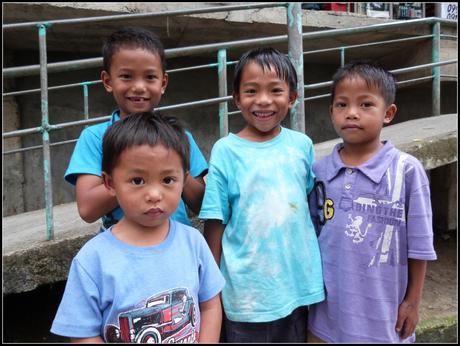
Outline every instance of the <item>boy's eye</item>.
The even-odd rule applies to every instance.
[[[284,92],[284,89],[280,88],[275,88],[271,91],[274,92],[272,93],[279,94]]]
[[[137,178],[132,178],[131,181],[132,184],[135,185],[140,185],[144,184],[144,179],[139,177],[135,177]]]
[[[121,74],[119,77],[122,79],[129,79],[130,77],[130,75],[128,74]]]
[[[372,103],[370,102],[363,102],[361,105],[361,107],[368,108],[366,107],[371,107],[372,105]]]
[[[145,77],[149,80],[153,80],[158,78],[157,77],[156,75],[147,75],[147,77]]]
[[[171,177],[165,177],[163,180],[164,183],[168,185],[169,185],[175,182],[175,178]]]
[[[337,108],[342,108],[346,107],[346,104],[341,102],[336,102],[334,106]]]
[[[247,89],[243,91],[245,94],[254,94],[256,93],[255,89]]]

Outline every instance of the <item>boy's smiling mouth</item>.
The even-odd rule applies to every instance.
[[[256,117],[260,119],[265,119],[269,118],[277,113],[273,111],[253,111],[252,114]]]
[[[142,97],[128,97],[126,98],[133,102],[146,102],[150,100],[150,98]]]

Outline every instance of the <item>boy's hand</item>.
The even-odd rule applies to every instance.
[[[405,300],[400,304],[398,311],[398,317],[396,325],[396,331],[400,336],[401,339],[405,339],[411,335],[415,330],[417,324],[419,320],[418,308],[419,307]]]

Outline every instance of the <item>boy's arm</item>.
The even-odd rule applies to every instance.
[[[221,220],[211,219],[205,221],[204,226],[204,236],[216,262],[219,267],[220,265],[220,261],[222,250],[222,237],[225,227]]]
[[[396,330],[400,335],[401,339],[404,339],[410,336],[414,331],[419,319],[419,306],[421,301],[425,275],[426,271],[427,263],[425,260],[408,259],[408,287],[403,302],[399,305],[398,317],[396,325]]]
[[[104,343],[104,340],[99,336],[95,336],[97,337],[83,338],[71,338],[71,343]]]
[[[76,184],[76,198],[79,214],[83,220],[89,223],[95,222],[104,215],[118,206],[118,203],[115,197],[110,194],[108,189],[104,185],[102,177],[89,174],[83,174],[78,176]]]
[[[204,194],[205,188],[205,184],[203,178],[199,176],[195,178],[190,174],[187,174],[183,190],[182,196],[184,200],[187,205],[195,214],[199,214]]]
[[[222,315],[220,293],[211,299],[205,302],[200,303],[201,324],[200,326],[199,343],[219,343],[221,329]]]

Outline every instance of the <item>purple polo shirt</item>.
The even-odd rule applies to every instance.
[[[408,282],[408,258],[424,260],[436,260],[433,244],[432,216],[428,178],[421,164],[415,157],[399,151],[388,141],[368,162],[356,167],[347,167],[340,158],[339,151],[343,144],[336,145],[332,153],[315,163],[313,169],[317,179],[324,182],[326,201],[324,211],[327,220],[320,230],[319,239],[326,293],[326,301],[310,306],[309,323],[310,331],[323,340],[329,342],[402,342],[395,330],[399,306],[405,295]],[[403,341],[414,342],[415,334]]]

